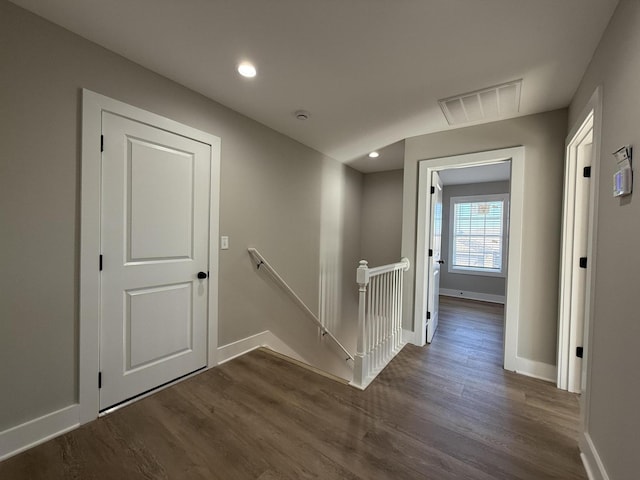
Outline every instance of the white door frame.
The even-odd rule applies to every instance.
[[[573,346],[583,346],[583,338],[577,338],[576,322],[580,321],[574,309],[584,307],[583,318],[587,316],[589,291],[587,287],[588,275],[582,292],[577,285],[578,280],[575,276],[578,272],[578,257],[584,255],[589,259],[589,251],[579,250],[580,237],[576,235],[576,229],[583,215],[587,214],[587,249],[589,236],[589,221],[592,217],[592,205],[590,201],[594,177],[589,178],[587,205],[576,198],[579,193],[578,182],[582,180],[583,174],[580,167],[583,161],[579,148],[590,136],[593,152],[593,110],[590,110],[577,130],[567,137],[565,148],[566,153],[565,160],[561,260],[559,292],[558,357],[557,387],[578,394],[581,372],[575,372],[574,356],[575,352]],[[593,167],[591,158],[588,164]]]
[[[218,283],[219,188],[220,182],[220,138],[174,121],[93,92],[83,88],[81,166],[81,223],[79,315],[79,423],[84,424],[98,417],[99,405],[98,375],[100,364],[100,273],[99,269],[101,214],[101,154],[102,112],[107,111],[146,124],[184,136],[211,146],[211,180],[209,241],[208,326],[207,369],[217,365]]]
[[[590,371],[589,362],[591,332],[595,292],[593,288],[595,284],[598,197],[599,187],[601,129],[602,119],[602,89],[598,86],[572,127],[566,139],[566,147],[563,222],[561,260],[558,327],[558,370],[557,387],[566,390],[569,385],[569,361],[571,336],[570,313],[572,278],[573,225],[574,221],[575,202],[573,185],[575,181],[577,157],[571,151],[574,141],[579,137],[588,121],[592,120],[593,142],[591,162],[591,179],[589,192],[587,245],[588,271],[585,288],[584,307],[584,336],[582,366],[582,378],[586,380],[581,385],[581,390],[585,393],[585,384],[589,384]],[[585,427],[587,425],[588,403],[588,393],[581,396],[581,408]]]
[[[415,287],[414,344],[424,346],[426,342],[425,324],[427,303],[427,284],[425,276],[428,258],[425,254],[430,233],[431,217],[431,202],[429,193],[431,186],[431,172],[463,167],[494,164],[511,159],[511,176],[509,230],[508,234],[509,244],[507,266],[507,274],[505,314],[504,368],[513,371],[519,370],[517,359],[518,326],[520,307],[520,297],[523,213],[524,207],[524,186],[525,146],[509,148],[419,161],[418,205],[417,216],[416,267]]]
[[[426,299],[426,306],[427,312],[430,312],[430,318],[426,319],[426,342],[431,343],[435,335],[439,319],[439,288],[442,276],[442,263],[438,263],[436,268],[436,251],[434,243],[436,238],[435,219],[436,207],[439,203],[430,200],[439,196],[441,210],[440,215],[440,248],[438,262],[442,262],[442,229],[443,211],[442,211],[444,196],[442,181],[437,171],[432,170],[431,177],[431,183],[435,188],[434,192],[430,195],[429,208],[430,215],[429,234],[427,238],[428,244],[427,246],[433,255],[427,258],[428,265],[425,265],[425,274],[429,277],[428,288]],[[436,174],[438,178],[435,186],[433,178]],[[435,284],[438,283],[438,290],[436,293]],[[436,270],[437,268],[437,283],[436,280]]]

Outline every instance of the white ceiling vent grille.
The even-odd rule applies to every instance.
[[[454,125],[473,122],[494,120],[513,115],[519,112],[522,79],[468,93],[447,98],[438,101],[443,112],[449,124]]]

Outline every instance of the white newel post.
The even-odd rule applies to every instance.
[[[366,353],[367,346],[365,345],[366,341],[366,301],[367,287],[369,283],[368,261],[362,259],[357,270],[357,282],[359,286],[358,334],[357,341],[357,349],[355,357],[354,374],[354,384],[358,386],[363,386],[367,370]]]

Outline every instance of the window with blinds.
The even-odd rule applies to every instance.
[[[508,195],[488,195],[469,197],[451,197],[450,234],[450,254],[449,271],[457,273],[470,273],[496,275],[504,275],[505,255],[506,215],[508,200]]]

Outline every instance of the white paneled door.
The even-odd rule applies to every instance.
[[[439,296],[440,274],[441,267],[444,261],[441,257],[442,215],[443,189],[443,184],[438,173],[433,171],[432,182],[432,190],[433,188],[431,207],[432,207],[431,218],[431,230],[429,261],[428,307],[427,332],[426,342],[431,343],[438,325],[439,315]]]
[[[101,250],[102,254],[101,289],[100,367],[101,374],[100,409],[105,409],[206,366],[207,362],[207,333],[209,225],[211,146],[180,135],[110,113],[102,112],[103,151],[102,164]]]

